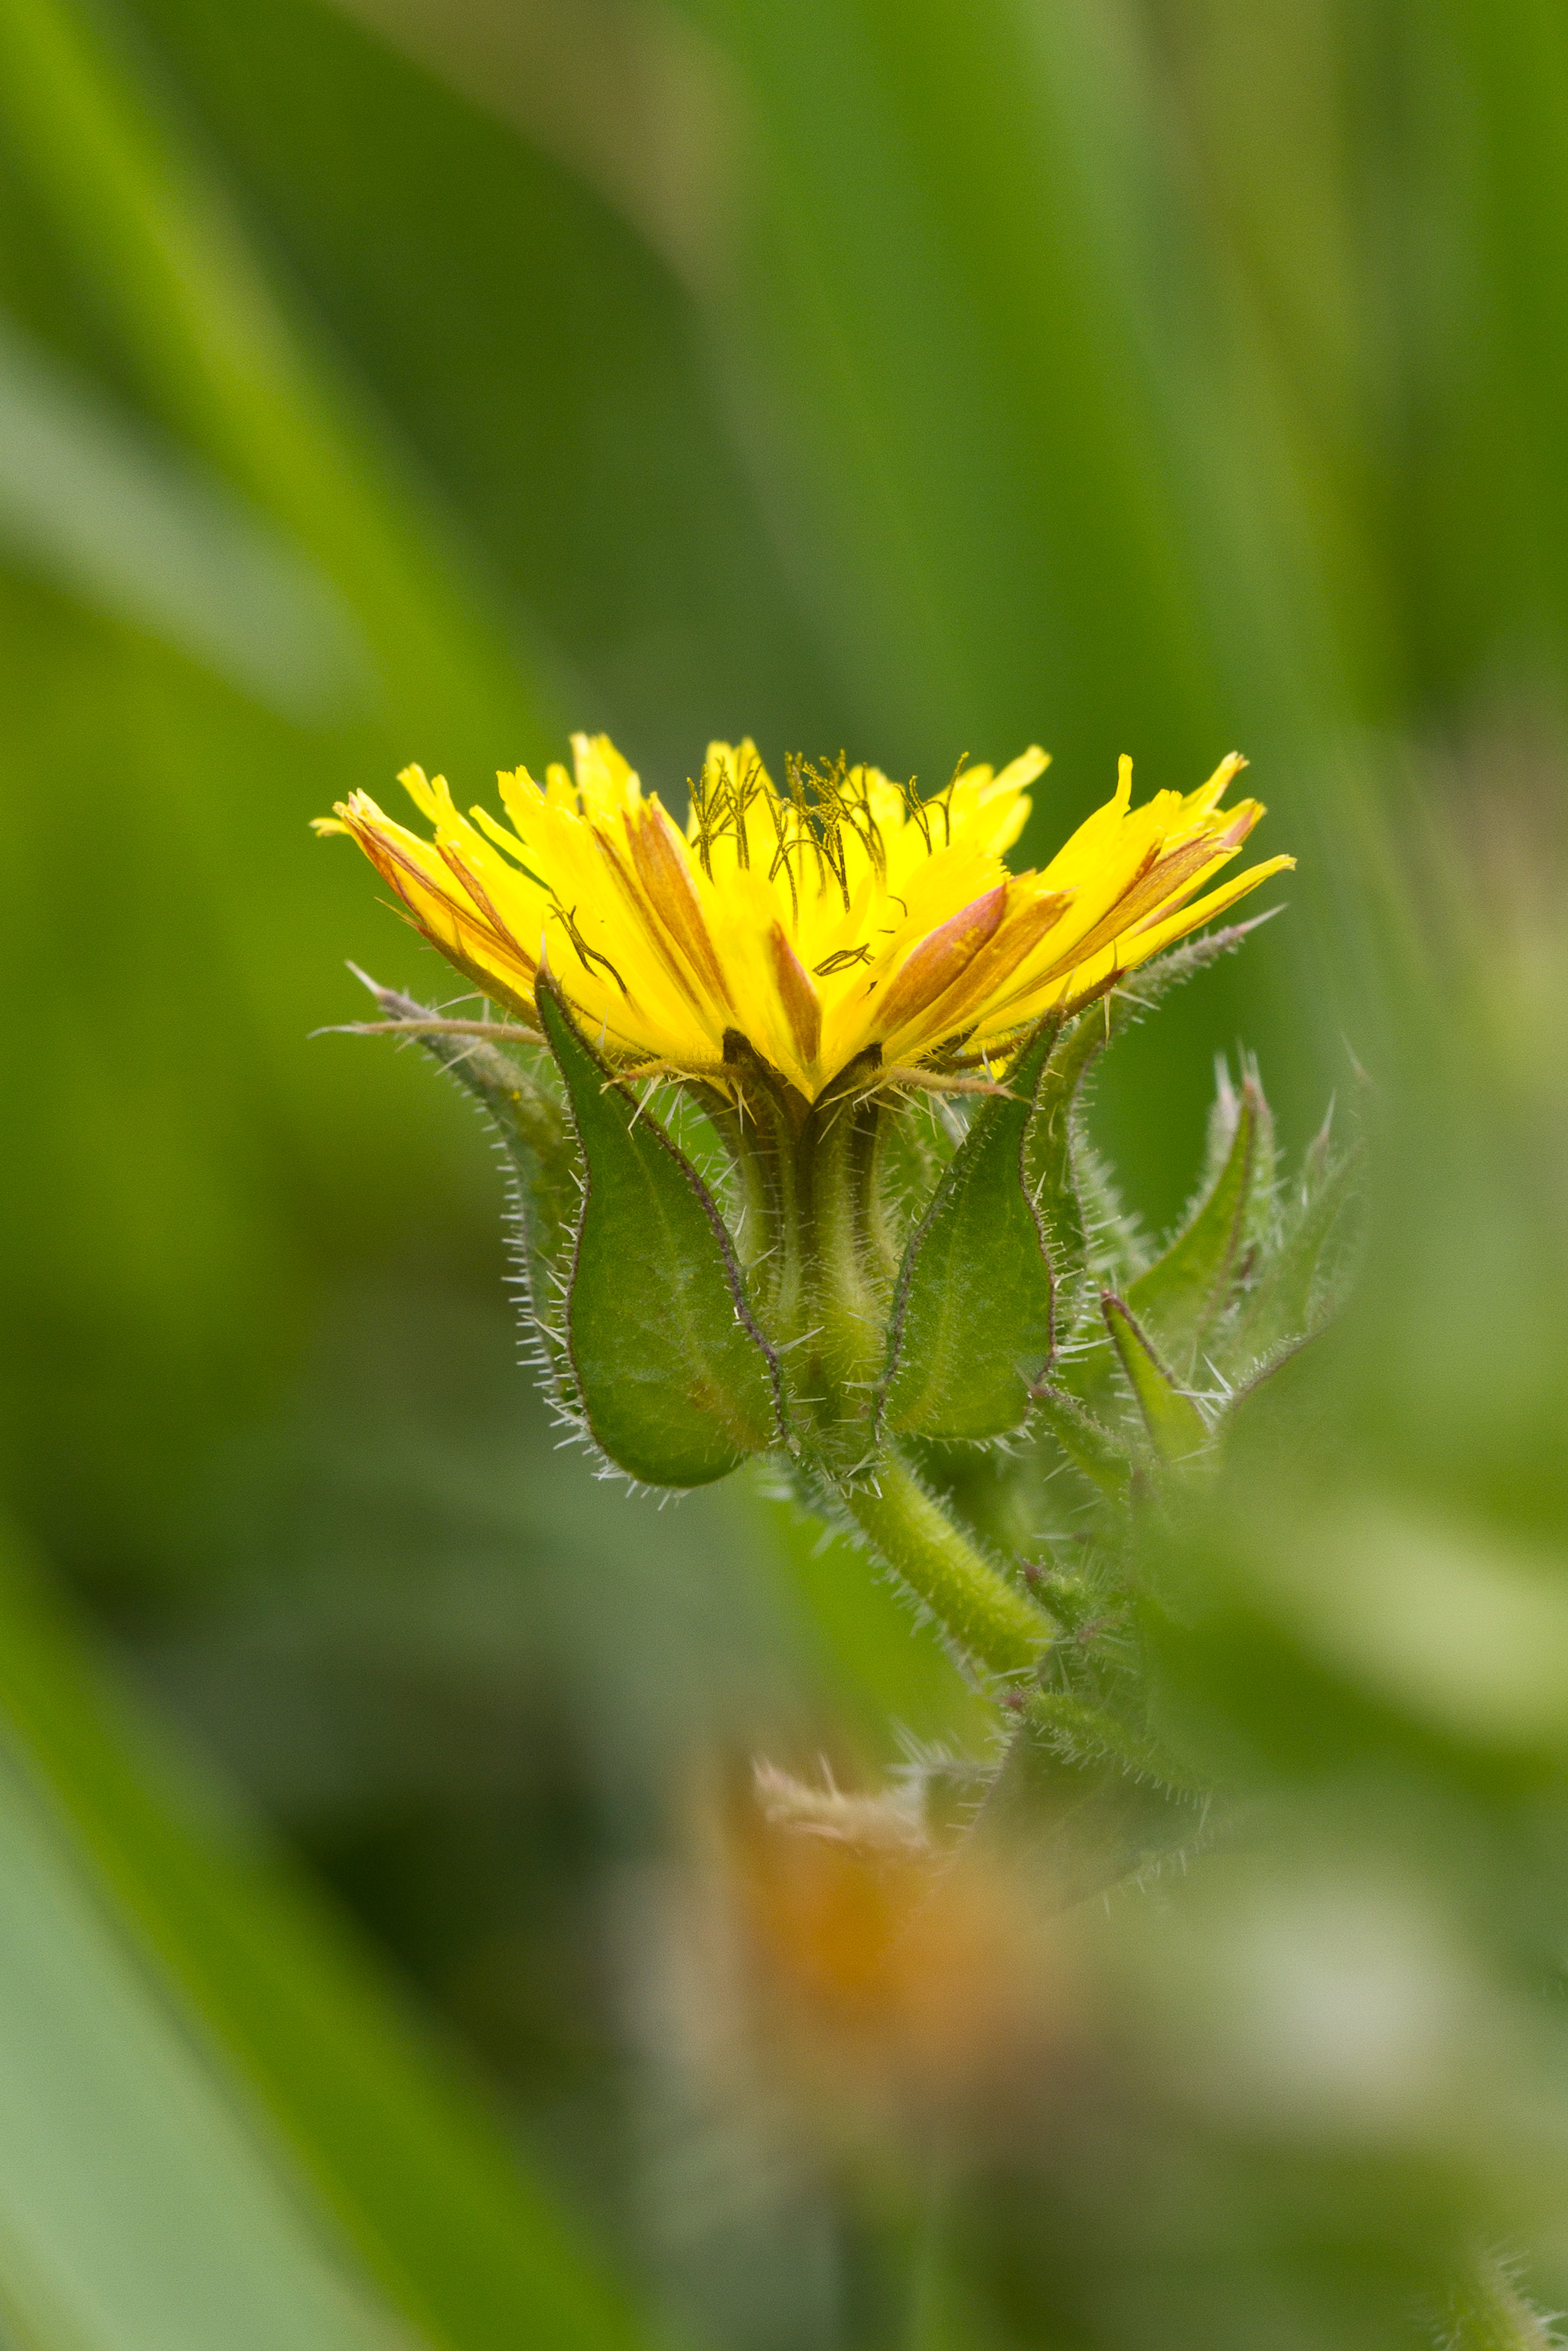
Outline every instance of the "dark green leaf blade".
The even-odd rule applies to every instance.
[[[1207,1440],[1208,1427],[1196,1404],[1177,1387],[1124,1301],[1109,1294],[1103,1301],[1103,1311],[1113,1342],[1130,1383],[1156,1452],[1166,1461],[1180,1460],[1201,1449]]]
[[[538,1017],[562,1076],[585,1165],[585,1189],[570,1282],[567,1333],[571,1364],[589,1430],[609,1458],[633,1478],[658,1486],[689,1488],[713,1482],[778,1441],[781,1432],[777,1363],[751,1315],[735,1251],[716,1205],[694,1169],[653,1120],[638,1110],[579,1032],[558,988],[541,976],[537,997]]]
[[[1237,1097],[1228,1148],[1207,1195],[1186,1227],[1164,1255],[1131,1285],[1126,1304],[1163,1347],[1172,1364],[1184,1373],[1189,1372],[1206,1336],[1223,1311],[1241,1265],[1259,1194],[1267,1190],[1273,1175],[1271,1121],[1260,1087],[1249,1072]],[[1229,1089],[1222,1085],[1222,1110]]]
[[[1048,1019],[1027,1042],[1009,1072],[1008,1094],[987,1098],[906,1249],[890,1324],[889,1356],[881,1406],[886,1425],[898,1431],[973,1441],[1016,1428],[1028,1412],[1030,1386],[1051,1353],[1053,1284],[1040,1219],[1025,1186],[1023,1148],[1040,1075],[1056,1038],[1058,1022]]]

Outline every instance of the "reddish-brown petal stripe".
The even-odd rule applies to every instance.
[[[775,921],[769,938],[775,978],[801,1061],[809,1066],[817,1061],[821,1044],[821,1008],[812,980],[794,953],[781,925]]]
[[[350,820],[349,828],[374,865],[407,908],[412,921],[433,946],[476,983],[480,991],[494,995],[532,1015],[532,986],[538,965],[512,941],[495,938],[486,923],[444,889],[394,842],[363,823]],[[420,903],[420,895],[442,905],[458,934],[456,943],[439,935]],[[465,934],[481,949],[517,967],[512,983],[464,946]]]
[[[593,826],[592,837],[620,887],[637,931],[655,954],[667,975],[689,1008],[702,1019],[708,1013],[682,956],[678,953],[664,925],[659,921],[637,875],[610,833]]]
[[[531,976],[536,966],[507,931],[493,929],[489,921],[448,891],[393,840],[369,827],[355,827],[357,836],[384,878],[394,887],[425,933],[445,952],[444,943],[436,940],[410,888],[442,905],[455,924],[508,960],[516,960]]]
[[[661,807],[648,803],[624,820],[637,875],[657,915],[701,977],[727,1009],[734,1009],[720,963],[711,941],[683,845]]]
[[[933,1005],[927,1017],[932,1045],[967,1027],[998,988],[1004,985],[1055,925],[1071,900],[1072,893],[1051,893],[1010,908],[994,936],[981,947],[946,996]]]
[[[1074,969],[1133,930],[1186,888],[1192,888],[1205,869],[1239,847],[1263,810],[1253,803],[1218,837],[1211,834],[1186,842],[1145,868],[1101,920],[1081,939],[1074,942],[1067,956],[1041,977],[1052,977]]]
[[[450,870],[455,873],[500,943],[512,952],[519,952],[517,941],[473,871],[450,845],[437,841],[436,846],[439,853]]]
[[[875,1034],[885,1039],[930,1005],[961,976],[981,948],[989,941],[1001,924],[1009,889],[1004,882],[969,904],[922,939],[907,957],[890,986],[875,1016]]]

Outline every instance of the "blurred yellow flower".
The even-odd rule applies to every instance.
[[[810,1102],[870,1047],[886,1070],[999,1058],[1046,1009],[1081,1003],[1293,862],[1279,856],[1198,895],[1238,852],[1263,810],[1254,799],[1219,806],[1243,759],[1232,754],[1195,793],[1161,792],[1134,810],[1131,760],[1123,758],[1116,795],[1082,825],[1045,870],[1010,873],[1002,862],[1030,812],[1027,787],[1048,764],[1034,747],[1000,770],[967,767],[929,800],[868,767],[790,761],[780,790],[749,743],[711,745],[684,834],[606,737],[574,737],[575,779],[552,764],[541,788],[524,768],[498,778],[509,828],[478,807],[465,820],[443,780],[411,767],[400,779],[435,832],[423,841],[356,792],[319,830],[350,833],[398,893],[419,929],[487,996],[530,1015],[537,972],[547,968],[575,1006],[584,1030],[616,1065],[680,1071],[724,1085],[727,1040],[742,1039]]]

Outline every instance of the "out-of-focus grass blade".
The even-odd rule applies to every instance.
[[[573,723],[608,726],[648,779],[675,791],[713,733],[749,732],[768,747],[860,739],[841,702],[836,651],[811,637],[712,382],[691,287],[712,277],[740,216],[729,169],[738,128],[722,61],[674,15],[591,0],[351,2],[345,14],[322,0],[286,0],[236,16],[196,0],[120,0],[238,201],[476,547],[509,606],[574,671]],[[606,199],[655,241],[652,250],[606,207]]]
[[[409,2337],[332,2263],[261,2138],[249,2131],[228,2086],[208,2071],[105,1914],[14,1754],[0,1741],[0,2336],[35,2351],[353,2351]]]
[[[1557,632],[1559,662],[1568,622],[1568,456],[1563,434],[1563,405],[1568,394],[1568,315],[1563,294],[1568,267],[1568,24],[1555,0],[1458,0],[1446,15],[1458,35],[1481,127],[1488,289],[1502,326],[1506,352],[1505,378],[1523,432],[1525,461],[1515,471],[1531,526],[1532,552]],[[1510,420],[1498,418],[1493,427],[1507,433]]]
[[[521,2341],[612,2351],[641,2339],[632,2319],[543,2190],[526,2178],[494,2118],[455,2062],[425,2041],[372,1961],[280,1858],[246,1832],[186,1756],[166,1750],[109,1669],[91,1654],[69,1613],[12,1548],[0,1545],[0,1720],[63,1813],[139,1935],[219,2047],[248,2078],[363,2260],[401,2309],[452,2351],[514,2351]],[[267,2345],[329,2339],[278,2328]],[[214,2329],[200,2345],[242,2343],[250,2338]]]
[[[340,707],[365,686],[365,653],[342,601],[313,569],[214,477],[204,477],[4,321],[0,319],[0,544],[10,556],[95,608],[144,628],[287,716],[317,717]]]
[[[744,330],[769,350],[815,495],[824,580],[842,595],[845,648],[892,690],[893,758],[967,743],[987,754],[1040,731],[1071,768],[1051,789],[1084,799],[1121,747],[1161,759],[1160,783],[1205,771],[1239,721],[1238,653],[1281,602],[1258,591],[1297,515],[1261,516],[1266,466],[1201,329],[1215,295],[1178,179],[1163,156],[1153,71],[1132,9],[862,0],[778,10],[752,0],[701,0],[699,13],[745,72],[768,188]]]
[[[500,747],[538,735],[537,696],[456,548],[290,325],[235,220],[123,55],[68,0],[12,0],[0,14],[0,132],[73,253],[84,281],[114,323],[156,409],[285,527],[348,599],[369,643],[390,716],[418,743],[434,736],[447,762],[465,753],[494,767]]]

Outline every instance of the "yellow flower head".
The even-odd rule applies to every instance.
[[[1002,769],[964,768],[944,791],[925,801],[873,768],[789,762],[781,791],[749,743],[711,746],[684,833],[605,737],[574,737],[575,778],[552,765],[541,788],[524,768],[497,779],[510,828],[479,807],[461,817],[444,781],[412,767],[400,778],[434,832],[422,840],[357,792],[318,829],[351,834],[402,900],[417,927],[486,995],[530,1016],[537,973],[547,968],[575,1006],[584,1030],[617,1066],[655,1066],[725,1084],[726,1040],[740,1037],[809,1101],[870,1047],[890,1071],[1001,1056],[1046,1009],[1079,1004],[1294,861],[1278,856],[1204,893],[1264,812],[1257,800],[1218,805],[1243,759],[1232,754],[1195,793],[1161,792],[1134,810],[1125,758],[1114,797],[1086,820],[1045,869],[1011,874],[1002,862],[1030,812],[1027,787],[1048,763],[1033,747]]]

